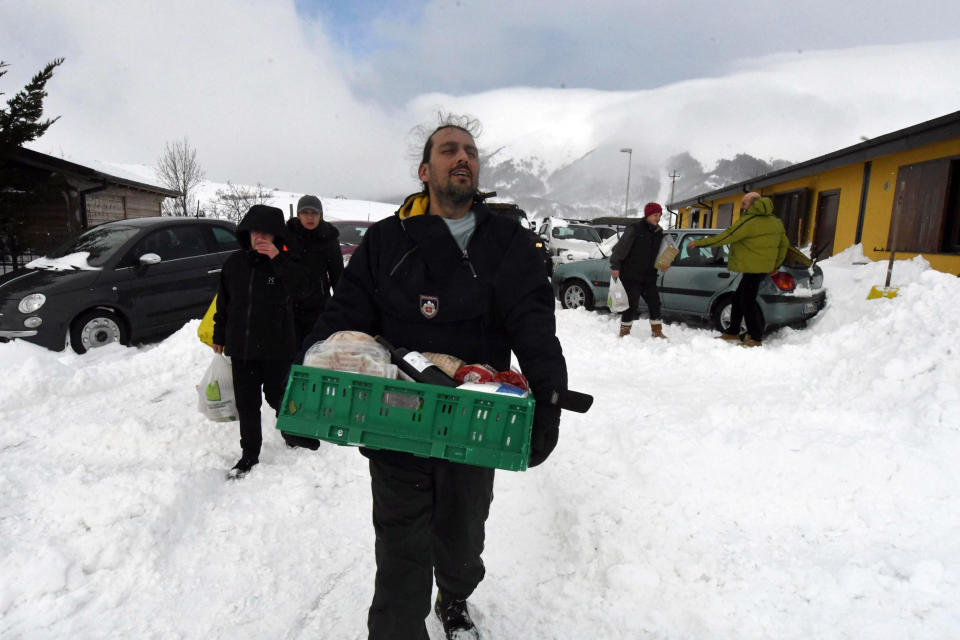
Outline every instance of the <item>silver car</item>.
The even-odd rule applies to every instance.
[[[681,250],[667,272],[659,272],[657,282],[661,297],[664,319],[708,321],[719,330],[729,330],[732,299],[740,280],[740,274],[727,269],[729,246],[686,248],[691,240],[721,233],[722,229],[673,229],[664,232]],[[766,328],[772,329],[788,325],[801,326],[823,308],[826,300],[822,270],[798,250],[791,247],[783,266],[760,286],[758,297]],[[609,257],[555,265],[552,281],[554,290],[563,307],[568,309],[582,307],[589,309],[606,306],[610,275]],[[643,313],[647,309],[641,299],[640,308]]]

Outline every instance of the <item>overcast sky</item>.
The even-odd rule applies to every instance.
[[[63,116],[33,148],[82,160],[154,164],[165,142],[188,135],[211,179],[361,198],[393,195],[416,189],[408,131],[436,108],[458,108],[484,116],[489,144],[534,136],[549,111],[553,150],[574,154],[610,137],[627,105],[643,105],[656,97],[676,128],[675,145],[655,149],[666,154],[686,145],[707,161],[734,150],[752,150],[722,117],[742,110],[752,91],[764,92],[781,77],[808,84],[790,88],[790,107],[797,109],[797,96],[807,95],[832,136],[842,126],[850,136],[870,126],[904,126],[960,108],[954,62],[960,46],[955,29],[960,22],[960,2],[919,0],[893,10],[879,9],[874,1],[640,2],[550,0],[340,1],[287,0],[169,0],[161,4],[131,0],[0,0],[0,57],[12,66],[0,83],[4,101],[49,59],[68,58],[48,86],[48,114]],[[796,125],[789,111],[776,112],[786,89],[778,87],[776,97],[759,100],[767,127]],[[796,160],[809,150],[773,139],[756,153]],[[848,60],[873,52],[862,65],[830,66],[838,50],[851,50]],[[884,67],[900,49],[910,50],[909,63]],[[900,44],[941,41],[924,49]],[[737,78],[732,94],[720,82]],[[857,86],[859,93],[843,95],[846,85]],[[918,82],[930,73],[933,88]],[[711,135],[691,137],[696,127]],[[765,83],[752,89],[748,79]]]

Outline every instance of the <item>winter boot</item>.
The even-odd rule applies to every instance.
[[[748,334],[740,344],[740,346],[747,347],[761,347],[763,341],[755,340]]]
[[[254,466],[258,464],[258,459],[250,458],[243,456],[226,475],[228,479],[239,479],[244,477],[252,468]]]
[[[619,336],[621,338],[629,335],[632,327],[632,322],[621,322]]]
[[[662,322],[651,322],[651,328],[652,336],[655,338],[667,339],[667,337],[663,334],[662,329]]]
[[[731,342],[737,343],[741,342],[741,338],[739,334],[720,333],[722,334],[716,338]]]
[[[316,451],[320,445],[320,441],[312,438],[289,434],[285,432],[280,432],[288,448],[304,448]]]
[[[444,628],[445,636],[448,640],[479,640],[480,636],[468,612],[465,600],[444,599],[438,591],[434,609]]]

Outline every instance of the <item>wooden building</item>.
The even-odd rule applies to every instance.
[[[17,148],[3,153],[0,177],[4,200],[3,218],[0,222],[0,272],[11,270],[47,252],[64,241],[91,226],[114,220],[161,215],[161,203],[164,198],[178,196],[177,192],[161,187],[107,174],[92,168],[24,148]]]
[[[896,259],[909,259],[921,253],[935,269],[960,275],[960,110],[948,115],[925,122],[770,173],[671,203],[670,208],[678,212],[678,227],[725,228],[738,218],[741,195],[752,190],[774,199],[775,212],[783,221],[789,237],[796,246],[811,245],[811,253],[823,259],[859,243],[866,257],[876,260],[887,260],[891,249],[896,251]]]

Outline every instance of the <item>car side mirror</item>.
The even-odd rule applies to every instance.
[[[140,256],[139,260],[140,266],[146,266],[155,264],[160,263],[162,259],[158,254],[152,253],[147,253]]]

